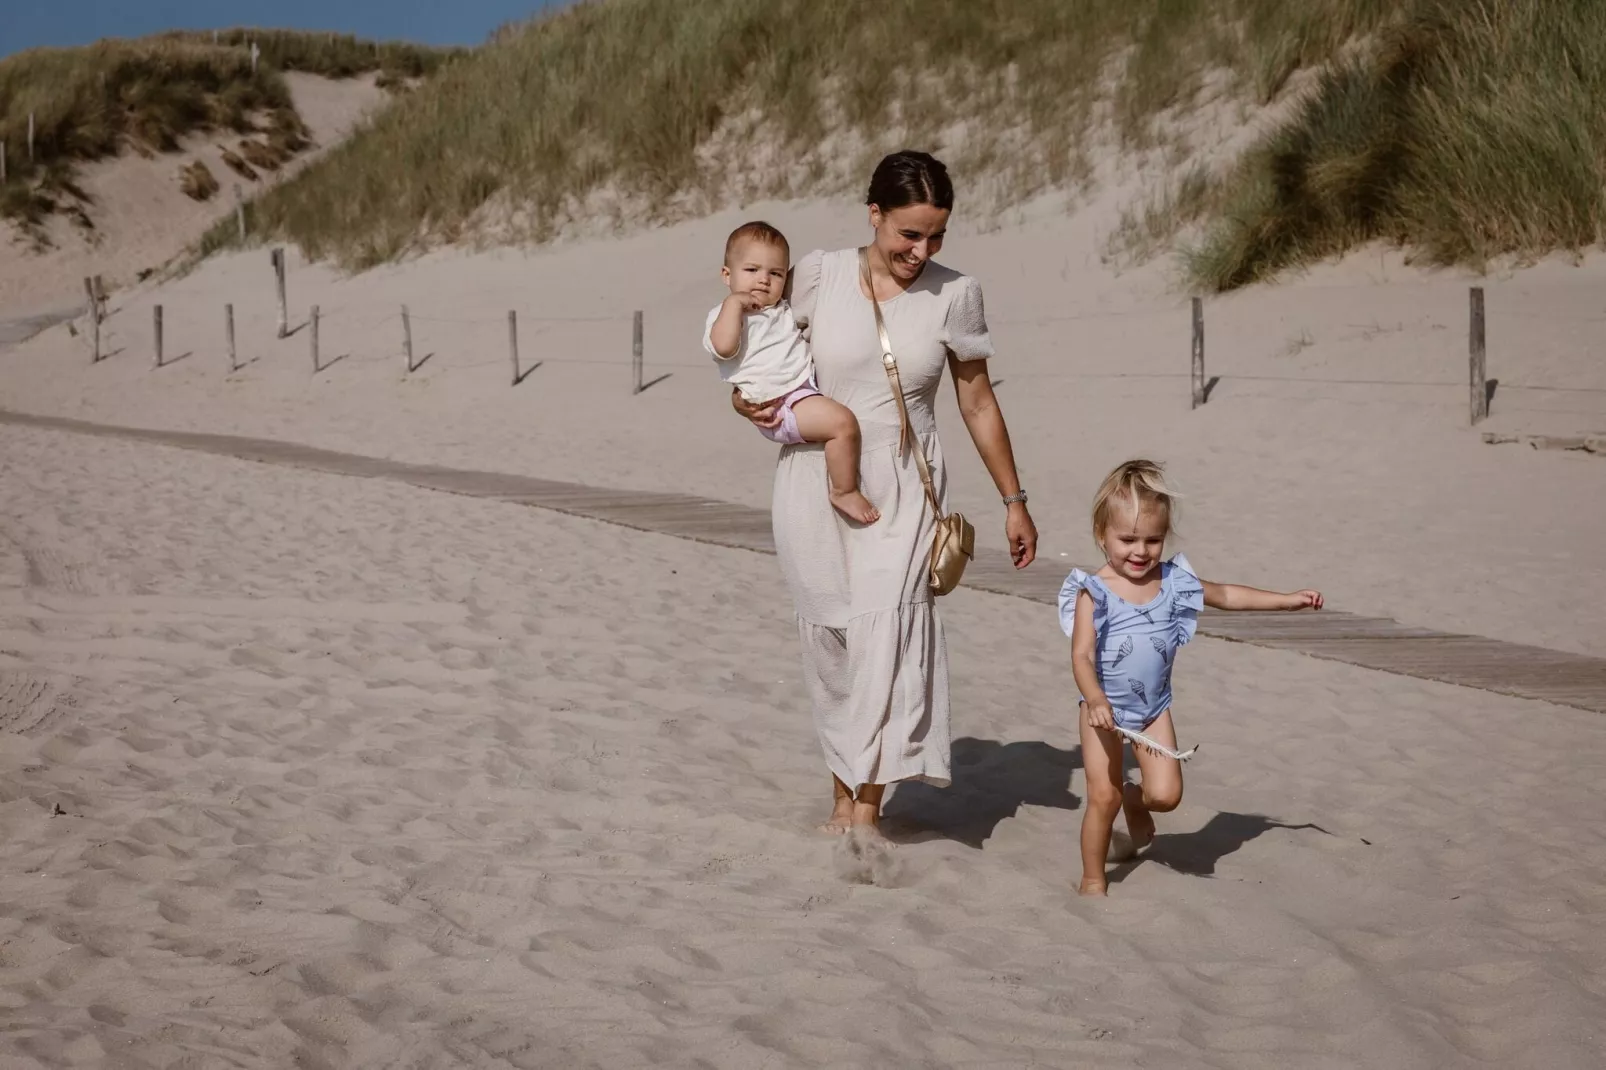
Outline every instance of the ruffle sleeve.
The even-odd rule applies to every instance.
[[[823,251],[816,249],[804,255],[794,265],[789,282],[789,302],[795,322],[805,336],[809,336],[809,328],[818,299],[822,275]]]
[[[1072,569],[1063,584],[1058,597],[1058,613],[1063,632],[1068,637],[1073,636],[1077,597],[1082,590],[1086,590],[1094,602],[1094,631],[1101,631],[1104,627],[1107,609],[1108,591],[1090,575],[1079,569]]]
[[[1170,559],[1168,572],[1171,589],[1170,614],[1175,630],[1175,639],[1178,646],[1185,644],[1196,634],[1198,614],[1204,609],[1204,587],[1185,555],[1180,553]]]
[[[995,355],[986,321],[981,284],[973,277],[963,276],[949,304],[940,340],[957,359],[964,361],[990,359]]]

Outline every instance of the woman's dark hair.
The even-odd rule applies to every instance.
[[[884,213],[911,205],[930,205],[938,209],[951,210],[954,202],[953,187],[945,165],[928,153],[904,149],[886,156],[879,162],[871,178],[865,204],[878,206]]]

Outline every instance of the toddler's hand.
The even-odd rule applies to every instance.
[[[1114,725],[1113,709],[1107,701],[1095,701],[1086,704],[1087,718],[1091,727],[1113,731]]]
[[[1319,610],[1323,607],[1324,600],[1320,591],[1306,589],[1287,595],[1288,603],[1286,607],[1290,610],[1298,610],[1307,608]]]
[[[747,293],[733,293],[726,299],[727,303],[732,304],[740,311],[744,313],[759,310],[766,306],[764,295],[755,292]]]

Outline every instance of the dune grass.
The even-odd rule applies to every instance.
[[[37,229],[51,213],[69,212],[87,224],[85,195],[72,179],[76,165],[131,149],[147,153],[172,151],[187,133],[222,130],[264,135],[275,156],[283,158],[304,146],[304,130],[280,71],[292,69],[341,78],[380,69],[398,79],[428,76],[454,52],[325,35],[277,31],[228,30],[213,45],[210,33],[178,33],[134,40],[107,40],[82,48],[34,49],[0,60],[0,139],[7,143],[8,180],[0,188],[0,216]],[[254,39],[259,45],[259,63],[253,72],[247,45]],[[29,114],[35,123],[33,157],[26,152]]]
[[[1606,4],[1596,0],[1423,0],[1364,52],[1331,66],[1294,116],[1245,155],[1235,173],[1221,185],[1213,227],[1187,255],[1187,270],[1199,288],[1216,291],[1243,286],[1375,240],[1398,243],[1429,263],[1481,266],[1498,256],[1537,257],[1556,250],[1582,250],[1606,241]]]
[[[456,240],[500,209],[500,233],[513,240],[544,240],[566,221],[613,210],[647,223],[706,211],[732,199],[857,191],[874,156],[911,143],[942,152],[974,203],[979,187],[1004,204],[1075,184],[1089,172],[1089,135],[1108,122],[1129,148],[1153,145],[1158,115],[1192,104],[1211,70],[1226,68],[1231,91],[1265,100],[1299,67],[1327,60],[1348,41],[1377,30],[1398,6],[1388,0],[1045,0],[695,0],[609,0],[578,5],[498,37],[403,100],[358,136],[252,206],[253,236],[289,238],[309,255],[363,268],[433,242]],[[231,240],[222,227],[205,244],[214,249]]]

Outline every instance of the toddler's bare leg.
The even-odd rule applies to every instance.
[[[1122,738],[1116,732],[1091,727],[1084,703],[1079,714],[1081,746],[1083,757],[1087,796],[1081,828],[1081,847],[1083,874],[1078,891],[1081,895],[1102,896],[1108,893],[1105,869],[1115,817],[1122,809]]]
[[[823,443],[830,486],[830,498],[834,507],[851,519],[864,524],[871,524],[879,519],[880,513],[857,489],[861,438],[856,416],[848,408],[822,395],[813,395],[798,402],[792,407],[800,433],[806,442]]]
[[[1168,756],[1148,751],[1142,744],[1134,743],[1132,748],[1142,774],[1141,785],[1125,785],[1122,808],[1125,812],[1127,827],[1135,846],[1142,847],[1152,841],[1155,834],[1154,812],[1171,812],[1180,802],[1183,788],[1181,762]],[[1176,751],[1177,745],[1171,712],[1167,710],[1143,734]]]

